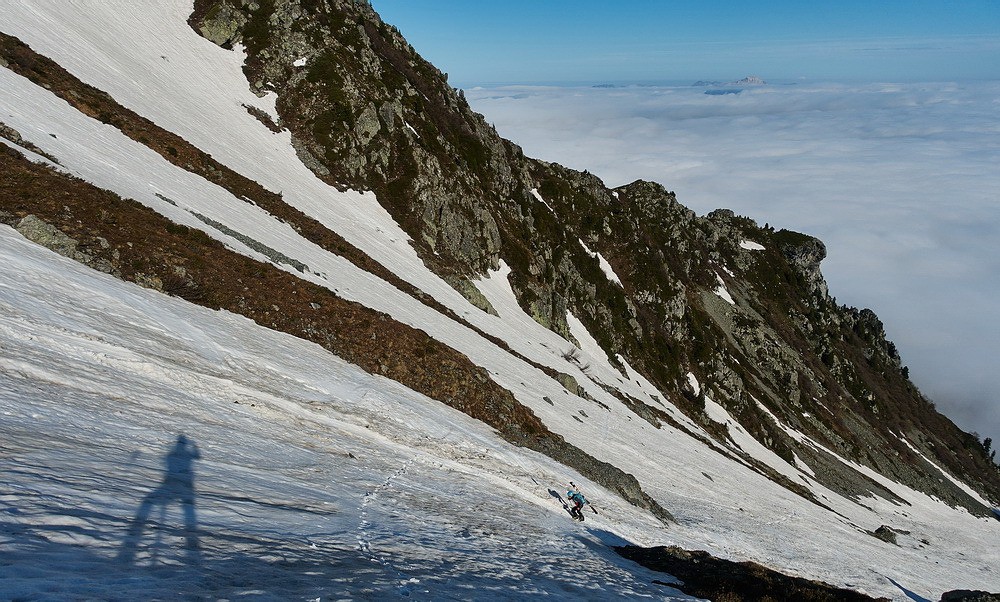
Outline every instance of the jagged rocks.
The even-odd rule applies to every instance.
[[[803,277],[808,291],[812,294],[818,294],[825,298],[828,294],[827,286],[820,269],[820,264],[827,254],[826,246],[821,241],[812,237],[782,229],[775,235],[779,242],[781,250],[791,266],[797,270]]]
[[[410,235],[427,264],[441,275],[479,275],[498,264],[499,234],[493,217],[482,203],[499,199],[496,187],[508,194],[516,187],[508,149],[479,115],[472,113],[463,97],[447,84],[445,76],[418,57],[393,28],[386,26],[366,2],[250,2],[246,0],[221,0],[191,16],[194,27],[218,43],[222,39],[243,41],[250,55],[245,70],[258,91],[281,90],[277,107],[283,123],[292,133],[296,150],[305,165],[332,184],[377,192],[385,207]],[[229,34],[234,22],[243,21],[233,37]]]
[[[896,531],[885,525],[883,525],[871,533],[872,536],[885,542],[896,545],[897,543],[897,536]]]
[[[832,601],[849,602],[871,601],[876,599],[854,591],[835,587],[823,582],[785,575],[754,562],[735,562],[714,557],[705,551],[688,551],[676,546],[661,546],[649,548],[629,545],[614,548],[620,555],[649,569],[669,574],[680,582],[668,583],[689,595],[716,600],[772,600],[776,602],[828,602]],[[884,597],[876,600],[888,602]]]
[[[940,602],[1000,602],[1000,594],[977,590],[954,590],[943,593]]]

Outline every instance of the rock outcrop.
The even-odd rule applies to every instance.
[[[990,511],[952,484],[929,478],[928,457],[995,498],[1000,498],[1000,476],[974,439],[939,414],[911,383],[895,349],[872,311],[839,306],[829,293],[819,265],[827,253],[823,243],[807,235],[764,227],[724,209],[700,218],[660,185],[641,181],[611,191],[596,176],[525,157],[519,147],[499,137],[438,69],[423,60],[393,27],[384,23],[367,2],[350,0],[198,0],[190,23],[219,45],[244,44],[249,54],[245,70],[254,90],[278,92],[279,125],[291,131],[298,154],[315,173],[334,185],[371,190],[408,234],[426,264],[476,303],[467,280],[505,263],[512,269],[509,279],[523,309],[539,323],[571,341],[566,315],[569,311],[583,323],[615,364],[619,354],[707,429],[715,428],[703,411],[705,395],[720,404],[760,441],[790,462],[796,456],[825,469],[817,478],[830,488],[855,498],[875,492],[892,500],[893,494],[816,448],[791,439],[785,429],[793,428],[829,449],[914,487],[985,515]],[[685,390],[689,371],[705,384],[700,396]],[[597,258],[599,253],[621,282],[612,282]]]

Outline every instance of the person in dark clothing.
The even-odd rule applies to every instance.
[[[571,481],[571,488],[567,492],[567,497],[571,503],[570,514],[576,520],[583,521],[584,517],[582,513],[582,507],[589,503],[584,496],[579,491]]]

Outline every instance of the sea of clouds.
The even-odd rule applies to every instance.
[[[764,224],[812,234],[827,243],[828,255],[822,266],[832,294],[843,304],[873,309],[881,318],[917,386],[963,428],[1000,441],[1000,231],[1000,82],[853,84],[800,83],[749,87],[736,94],[712,95],[694,86],[558,87],[492,87],[465,90],[471,105],[495,124],[500,134],[520,144],[528,155],[597,174],[611,187],[642,179],[657,181],[676,193],[680,202],[702,214],[724,206]]]

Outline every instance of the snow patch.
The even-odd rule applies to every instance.
[[[756,242],[748,240],[742,240],[739,244],[740,247],[745,250],[755,251],[759,251],[766,250],[764,246]]]
[[[701,394],[701,386],[696,376],[693,373],[689,372],[686,375],[687,380],[695,395],[697,396]]]
[[[566,318],[571,334],[580,344],[580,348],[586,355],[588,359],[592,360],[590,364],[594,362],[600,362],[603,367],[613,370],[613,367],[609,363],[607,354],[596,340],[589,332],[584,324],[569,311],[567,311]]]
[[[969,486],[952,475],[930,459],[913,445],[901,434],[897,434],[896,437],[905,444],[915,453],[932,466],[946,478],[975,500],[987,507],[993,507],[993,504],[985,499]]]
[[[731,305],[735,305],[735,302],[733,298],[726,287],[723,279],[717,273],[716,277],[717,277],[718,286],[713,292],[725,301]]]
[[[537,188],[533,188],[529,191],[534,197],[538,201],[545,205],[553,214],[556,214],[554,210],[544,199],[540,194]]]
[[[715,422],[721,424],[726,425],[730,423],[731,419],[727,411],[720,405],[706,396],[705,403],[705,412],[708,417]]]
[[[600,267],[610,281],[624,287],[609,262],[605,259],[603,255],[598,252],[594,252],[580,239],[578,239],[580,244],[588,255],[598,259]]]
[[[746,454],[792,480],[799,481],[801,475],[800,471],[762,444],[754,437],[719,404],[715,402],[710,398],[706,397],[705,404],[706,413],[710,419],[720,424],[726,425],[729,435],[735,444]]]

